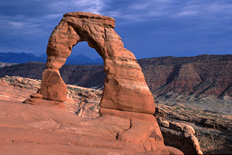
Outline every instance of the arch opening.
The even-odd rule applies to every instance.
[[[75,55],[82,54],[92,59],[101,58],[99,54],[98,54],[96,50],[88,45],[87,41],[81,41],[83,42],[78,42],[77,44],[73,46],[72,52],[71,54]]]
[[[82,41],[84,42],[79,42],[75,45],[73,47],[70,55],[67,59],[64,66],[60,69],[60,74],[65,83],[68,84],[84,87],[103,90],[104,82],[106,75],[104,71],[103,62],[103,60],[99,55],[94,48],[89,47],[87,41]],[[95,56],[99,58],[93,60],[88,57],[84,55],[82,55],[83,52],[79,52],[79,50],[85,50],[85,53],[88,53],[87,54],[91,52],[95,53]],[[80,47],[80,48],[77,47],[81,46]]]
[[[83,42],[79,42],[75,45],[73,47],[71,51],[71,53],[67,59],[65,63],[67,65],[103,65],[103,59],[101,57],[94,48],[89,47],[87,42],[85,41],[81,41]]]

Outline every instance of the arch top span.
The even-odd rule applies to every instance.
[[[65,17],[73,17],[85,19],[90,19],[94,20],[96,19],[95,23],[96,22],[96,24],[98,23],[100,25],[105,25],[110,27],[115,28],[115,20],[112,18],[107,16],[103,16],[98,14],[95,14],[87,12],[70,12],[72,13],[67,13],[62,16]],[[97,23],[96,21],[99,20],[98,21]]]
[[[72,48],[77,44],[82,41],[86,41],[90,47],[94,48],[103,59],[107,58],[112,59],[113,57],[119,59],[131,59],[137,62],[135,57],[134,57],[133,53],[125,49],[120,37],[114,30],[115,22],[113,18],[95,14],[83,12],[74,12],[70,13],[64,14],[64,16],[60,22],[53,31],[49,39],[47,49],[47,53],[48,57],[47,62],[47,68],[55,68],[59,69],[63,66],[67,58],[71,53]]]

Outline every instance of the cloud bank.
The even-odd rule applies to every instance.
[[[1,1],[0,8],[0,33],[1,35],[0,52],[5,52],[2,50],[23,51],[32,51],[38,54],[45,51],[48,38],[54,27],[58,24],[64,13],[78,11],[82,11],[96,13],[115,18],[116,22],[116,30],[122,38],[126,47],[134,52],[136,56],[141,57],[161,56],[170,55],[178,56],[193,55],[208,53],[213,54],[225,54],[231,52],[232,26],[232,1],[228,0],[222,0],[218,1],[214,0],[161,0],[119,0],[115,1],[105,0],[72,0],[68,1],[64,0],[21,0]]]

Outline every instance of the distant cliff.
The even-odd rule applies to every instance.
[[[180,94],[189,95],[194,94],[199,95],[201,94],[214,95],[219,97],[225,95],[232,96],[232,55],[199,55],[201,56],[189,57],[168,57],[150,58],[137,60],[141,66],[146,79],[148,85],[153,94],[157,96],[160,96],[168,92],[172,92]],[[102,65],[66,65],[61,68],[60,72],[62,77],[66,83],[73,84],[86,87],[102,87],[104,83],[105,75]],[[37,79],[41,79],[43,70],[45,69],[45,63],[40,63],[30,62],[28,63],[20,64],[12,66],[7,66],[0,69],[0,77],[7,75],[11,76],[15,75],[19,76],[32,78]]]
[[[232,96],[232,55],[199,55],[201,56],[189,57],[165,57],[144,59],[138,60],[143,70],[148,85],[152,92],[157,96],[164,94],[171,91],[176,93],[189,95],[194,94],[198,95],[201,94],[215,95],[218,96],[227,95]]]

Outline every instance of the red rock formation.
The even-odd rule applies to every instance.
[[[90,47],[94,48],[104,60],[104,69],[106,76],[103,93],[100,105],[101,107],[100,113],[102,118],[107,118],[110,116],[120,117],[124,118],[130,122],[129,128],[121,132],[117,133],[117,139],[127,142],[143,142],[144,144],[145,150],[150,151],[162,152],[162,154],[168,154],[168,149],[164,145],[163,138],[156,120],[153,115],[155,111],[155,105],[153,97],[147,85],[143,74],[141,68],[132,52],[124,48],[121,38],[118,35],[114,30],[115,22],[113,18],[103,16],[95,14],[80,12],[66,13],[57,27],[55,28],[50,37],[47,48],[47,63],[46,65],[48,69],[44,71],[42,80],[40,93],[43,99],[54,101],[64,101],[67,89],[58,71],[64,64],[67,58],[71,53],[72,47],[82,41],[87,41]]]
[[[105,79],[103,95],[101,102],[101,107],[111,109],[115,109],[134,112],[153,114],[155,111],[153,98],[145,81],[144,76],[138,63],[132,52],[125,49],[121,40],[121,39],[113,29],[115,26],[114,20],[112,18],[94,14],[79,12],[69,13],[65,14],[62,20],[52,33],[48,43],[47,52],[48,57],[47,66],[48,68],[57,69],[61,68],[70,54],[74,45],[81,41],[87,41],[90,47],[95,48],[104,61],[104,69],[107,75],[106,79]]]
[[[66,100],[67,91],[67,87],[65,83],[63,81],[61,77],[58,69],[47,69],[43,72],[43,75],[42,79],[44,79],[41,83],[41,87],[40,94],[42,95],[43,99],[58,101],[62,101],[61,102]]]

